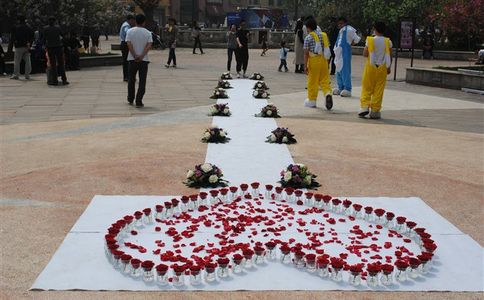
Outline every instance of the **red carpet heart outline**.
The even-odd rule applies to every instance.
[[[245,268],[252,268],[270,261],[277,261],[341,282],[344,273],[348,275],[348,283],[358,286],[363,278],[370,287],[393,284],[393,276],[397,282],[424,276],[430,270],[433,254],[437,246],[425,228],[417,227],[417,223],[379,208],[365,207],[346,199],[342,200],[326,195],[267,185],[264,195],[259,193],[259,183],[253,183],[250,190],[247,184],[236,187],[217,189],[172,200],[121,218],[109,227],[105,236],[106,255],[115,268],[134,277],[142,277],[146,282],[155,281],[160,285],[200,284],[204,281],[215,281],[244,272]],[[151,245],[140,245],[139,238],[144,234],[156,237]],[[350,223],[348,232],[340,232],[331,226],[339,227]],[[197,235],[210,235],[205,242],[195,241]],[[338,256],[327,253],[331,247],[332,254],[337,250]],[[155,264],[154,255],[158,256],[159,264]],[[190,280],[185,281],[184,275],[189,275]],[[134,255],[149,258],[140,259]]]

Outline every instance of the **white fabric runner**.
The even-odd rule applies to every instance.
[[[340,284],[331,281],[277,262],[271,262],[243,275],[233,275],[227,280],[195,287],[188,285],[181,288],[176,288],[170,285],[162,288],[154,284],[147,284],[124,275],[114,268],[105,256],[103,236],[111,223],[125,215],[173,198],[169,196],[96,196],[73,227],[49,263],[33,284],[32,289],[47,290],[128,290],[136,291],[161,290],[269,290],[369,290],[365,283],[358,287],[354,287],[345,282]],[[218,103],[228,103],[232,113],[232,117],[214,117],[213,124],[223,128],[228,132],[231,141],[226,144],[209,144],[205,162],[214,163],[223,170],[226,178],[233,185],[257,181],[261,183],[277,183],[280,171],[293,161],[287,146],[265,143],[266,138],[277,125],[274,119],[258,118],[253,117],[268,101],[260,99],[253,99],[251,92],[255,81],[247,80],[234,80],[230,82],[234,88],[227,91],[231,99],[220,99]],[[384,288],[380,287],[376,290],[389,291],[483,291],[483,248],[468,236],[464,234],[418,198],[349,198],[356,202],[386,209],[410,218],[429,231],[439,247],[434,258],[435,266],[431,274],[416,280],[410,280],[406,283]],[[198,238],[203,240],[208,237],[203,233]],[[153,240],[152,235],[139,238]]]

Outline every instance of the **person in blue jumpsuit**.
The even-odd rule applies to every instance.
[[[339,95],[343,97],[351,97],[352,84],[351,83],[351,67],[352,51],[351,47],[359,42],[361,39],[356,33],[356,29],[349,25],[345,17],[340,17],[338,20],[338,26],[340,29],[334,50],[335,56],[334,62],[336,66],[336,74],[338,87],[333,90],[333,95]]]

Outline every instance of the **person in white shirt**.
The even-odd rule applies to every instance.
[[[352,84],[351,83],[351,67],[352,51],[351,46],[357,44],[362,39],[357,34],[355,28],[347,24],[347,19],[341,16],[338,20],[338,26],[340,29],[336,44],[334,48],[335,56],[334,62],[336,66],[336,74],[338,87],[333,90],[333,95],[340,95],[343,97],[351,97]]]
[[[135,99],[135,89],[136,75],[139,71],[139,81],[138,90],[136,94],[136,107],[139,108],[143,107],[144,105],[142,100],[145,92],[146,81],[149,61],[148,53],[151,48],[153,40],[151,32],[144,28],[146,20],[145,16],[139,13],[136,17],[136,26],[128,30],[126,36],[126,41],[129,49],[128,60],[129,65],[128,86],[128,95],[127,100],[130,105],[132,105]]]
[[[363,55],[367,58],[362,79],[362,89],[360,101],[361,108],[358,114],[359,118],[364,118],[369,114],[370,119],[380,119],[381,115],[380,111],[382,106],[383,93],[385,88],[387,75],[391,73],[391,55],[392,43],[389,38],[383,37],[386,27],[383,22],[376,22],[374,26],[374,36],[367,37]]]
[[[119,35],[120,39],[120,45],[122,54],[123,66],[123,81],[127,82],[128,80],[128,63],[127,59],[129,51],[127,46],[126,39],[126,35],[128,30],[134,26],[135,26],[135,17],[132,15],[128,15],[125,22],[122,25],[120,29]]]

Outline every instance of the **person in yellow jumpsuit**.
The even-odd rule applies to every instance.
[[[332,95],[332,91],[330,83],[330,79],[328,61],[331,55],[329,40],[327,34],[317,29],[317,22],[311,18],[306,22],[306,26],[308,33],[304,41],[304,53],[305,69],[307,76],[308,96],[305,102],[305,106],[315,108],[320,86],[326,99],[325,105],[328,111],[333,107]]]
[[[362,79],[362,89],[360,101],[361,105],[361,108],[358,114],[359,118],[364,118],[369,114],[370,119],[380,119],[381,117],[382,100],[386,83],[386,77],[391,71],[391,52],[392,44],[389,38],[384,37],[385,25],[383,22],[376,22],[374,26],[374,36],[367,37],[363,55],[367,58]]]

